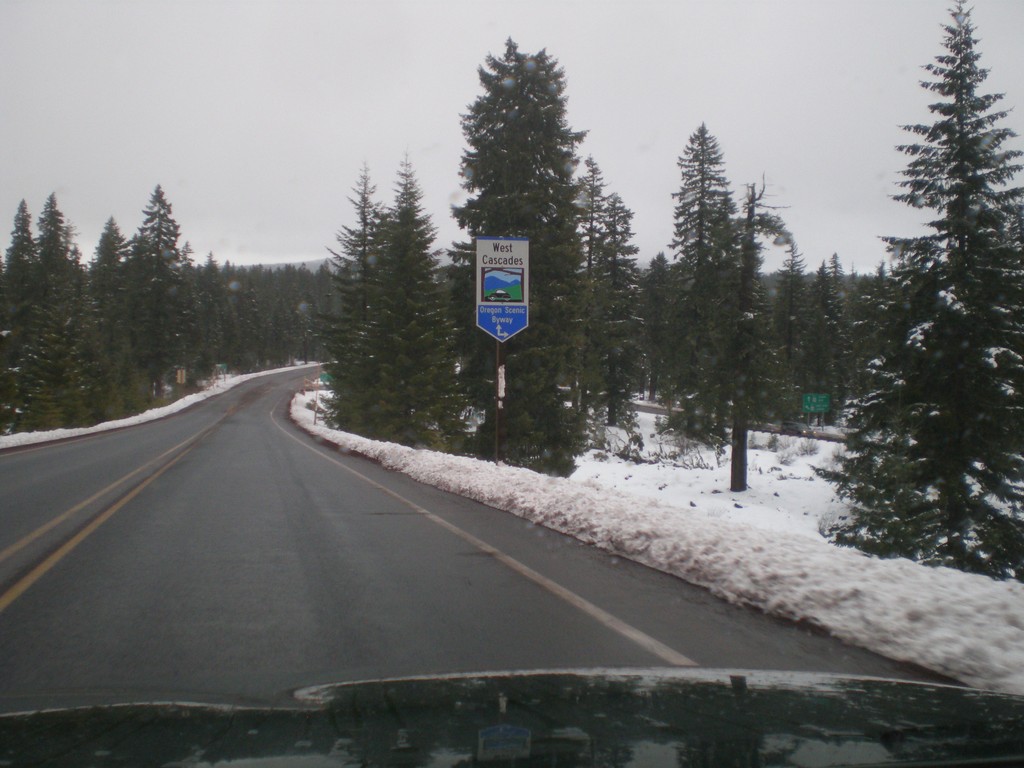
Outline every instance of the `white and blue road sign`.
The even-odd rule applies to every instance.
[[[477,237],[477,326],[502,343],[524,329],[529,325],[529,239],[524,238]]]

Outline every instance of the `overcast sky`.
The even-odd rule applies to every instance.
[[[931,121],[921,67],[943,51],[941,42],[951,0],[574,0],[337,1],[291,0],[98,1],[0,0],[0,223],[4,250],[19,201],[25,198],[34,219],[52,191],[90,259],[105,221],[112,215],[127,235],[136,230],[154,185],[162,185],[197,256],[247,264],[324,258],[340,227],[354,223],[348,198],[365,161],[382,200],[390,203],[397,166],[408,152],[439,234],[438,248],[464,237],[449,214],[450,205],[464,200],[457,173],[464,144],[459,117],[481,92],[477,71],[488,53],[500,55],[509,36],[527,53],[545,48],[566,70],[569,125],[589,132],[580,156],[594,155],[609,186],[632,209],[641,262],[666,249],[672,236],[672,193],[679,189],[678,158],[702,121],[721,144],[728,177],[739,195],[743,184],[766,179],[771,204],[778,205],[811,269],[837,251],[845,267],[869,272],[886,257],[878,236],[917,233],[928,212],[909,210],[889,198],[905,160],[893,147],[906,139],[900,124]],[[1024,134],[1024,0],[977,0],[973,6],[983,65],[992,70],[984,91],[1005,93],[1010,127]],[[785,255],[777,247],[766,255],[766,272],[777,268]]]

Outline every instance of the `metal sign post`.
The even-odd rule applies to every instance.
[[[501,342],[496,342],[496,374],[495,419],[495,460],[497,464],[503,461],[505,454],[505,447],[507,443],[507,428],[505,414],[506,381],[505,348]]]
[[[505,406],[507,376],[503,343],[526,328],[529,323],[529,240],[525,238],[477,237],[476,288],[477,327],[496,339],[495,412],[495,460],[499,463],[503,460],[506,435]]]

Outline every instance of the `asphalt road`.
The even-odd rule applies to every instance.
[[[717,668],[807,670],[929,680],[918,671],[834,640],[820,633],[731,605],[677,579],[603,553],[494,509],[431,488],[314,441],[288,422],[285,408],[304,375],[301,371],[256,379],[173,417],[121,431],[0,454],[0,711],[131,701],[189,701],[287,705],[294,689],[315,684],[408,675],[519,669],[686,665]]]

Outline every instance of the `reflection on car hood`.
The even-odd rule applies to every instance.
[[[726,672],[705,670],[604,670],[592,671],[494,673],[384,680],[323,686],[296,691],[294,708],[258,708],[176,703],[119,705],[0,715],[0,764],[210,766],[469,766],[483,763],[505,766],[863,765],[942,764],[1010,765],[1024,759],[1024,698],[949,686],[799,673]]]

